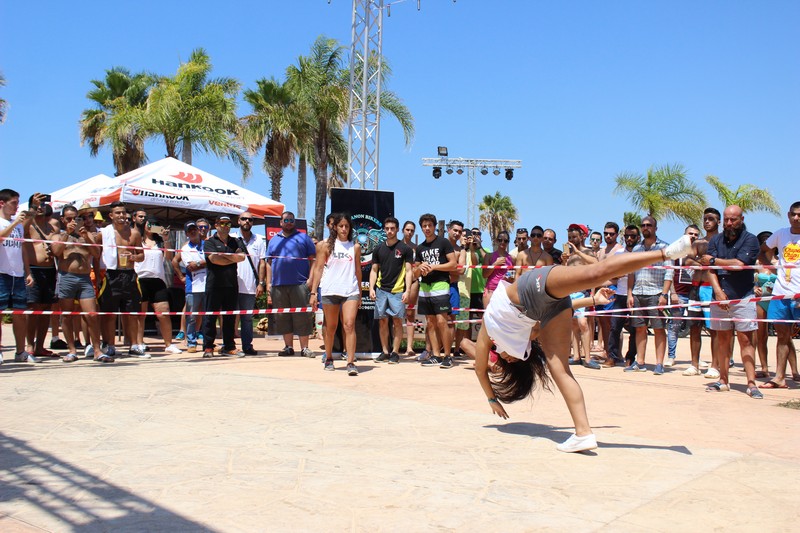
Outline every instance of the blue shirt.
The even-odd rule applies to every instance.
[[[711,238],[708,247],[708,254],[714,257],[722,259],[737,259],[745,265],[755,265],[760,246],[757,237],[744,229],[735,241],[729,241],[725,238],[724,233],[720,233]],[[712,270],[717,276],[721,287],[729,299],[739,299],[754,293],[754,278],[752,270]]]
[[[307,234],[298,231],[287,237],[281,232],[270,239],[266,251],[267,261],[271,263],[272,277],[271,282],[273,286],[294,285],[300,285],[306,283],[309,277],[310,269],[310,264],[308,257],[316,255],[316,250],[313,242]]]

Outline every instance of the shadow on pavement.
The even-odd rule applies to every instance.
[[[504,433],[523,435],[540,438],[545,438],[556,443],[562,442],[571,436],[573,432],[572,428],[555,427],[539,424],[523,422],[513,422],[515,423],[486,425],[485,428],[492,428]],[[610,443],[598,442],[598,448],[652,449],[670,451],[687,455],[692,455],[691,451],[684,446],[665,446],[642,444]],[[617,428],[620,426],[601,426],[594,429],[613,428]]]
[[[213,531],[208,527],[190,520],[124,489],[109,483],[87,471],[61,461],[56,457],[29,446],[26,442],[0,433],[0,514],[14,518],[17,514],[15,504],[36,507],[41,515],[59,521],[59,530],[106,531],[152,531],[161,530],[184,531]]]

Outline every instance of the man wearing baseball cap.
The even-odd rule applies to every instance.
[[[202,238],[197,224],[192,220],[184,224],[184,230],[188,240],[174,256],[172,260],[173,268],[179,278],[185,285],[186,305],[185,309],[189,312],[186,318],[186,338],[189,354],[197,351],[198,333],[201,321],[201,317],[193,314],[204,310],[204,295],[206,288],[207,265],[205,256],[203,252],[205,242]]]

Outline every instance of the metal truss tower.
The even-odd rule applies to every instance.
[[[347,188],[378,188],[380,121],[381,74],[382,66],[382,32],[384,0],[353,0],[352,34],[350,60],[350,90],[348,120],[348,165]]]
[[[477,227],[478,223],[477,212],[477,206],[475,198],[476,188],[476,178],[475,171],[479,169],[482,175],[486,175],[490,172],[497,176],[504,170],[507,181],[513,178],[513,169],[518,169],[522,167],[522,160],[485,159],[438,157],[436,158],[422,158],[423,166],[434,167],[434,177],[438,180],[443,170],[448,175],[454,172],[460,175],[466,168],[468,185],[467,192],[467,227]]]

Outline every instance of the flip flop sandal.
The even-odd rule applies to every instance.
[[[78,358],[76,354],[68,354],[62,357],[62,362],[69,363],[74,362],[78,360]]]
[[[764,378],[768,378],[769,376],[768,372],[764,371],[756,371],[755,376],[755,377],[760,379]]]
[[[766,382],[759,387],[762,389],[786,389],[789,387],[785,384],[781,385],[776,382],[772,380]]]
[[[717,382],[711,384],[706,387],[706,392],[726,392],[730,391],[729,385]]]
[[[108,355],[104,354],[97,358],[94,358],[94,361],[100,363],[112,363],[114,362],[114,358]]]

